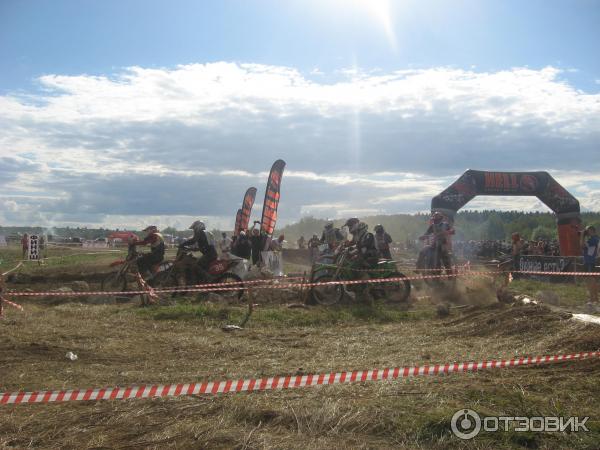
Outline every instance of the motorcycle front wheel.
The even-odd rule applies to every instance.
[[[325,285],[323,286],[313,286],[311,290],[311,294],[313,301],[317,304],[325,306],[330,306],[339,303],[342,299],[344,295],[344,289],[343,285]],[[313,279],[314,283],[328,282],[333,281],[333,277],[329,274],[322,274]]]
[[[124,275],[121,271],[117,271],[109,274],[101,281],[101,287],[102,291],[107,292],[122,292],[126,290],[127,285],[127,281]]]
[[[163,272],[158,273],[153,279],[149,281],[149,284],[152,288],[157,289],[172,288],[177,287],[177,282],[172,271],[168,270]],[[175,291],[154,291],[158,298],[159,304],[169,304],[175,295]]]
[[[229,299],[240,300],[244,294],[243,283],[242,279],[237,275],[230,272],[226,272],[218,277],[216,280],[217,283],[228,283],[223,287],[231,288],[231,290],[220,291],[216,291],[216,293],[224,297]]]

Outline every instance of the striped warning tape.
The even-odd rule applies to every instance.
[[[6,299],[2,296],[0,294],[0,302],[5,303],[17,309],[22,310],[23,310],[23,307],[20,305],[16,303],[10,301]]]
[[[255,289],[287,289],[301,286],[305,288],[312,287],[334,285],[378,284],[433,279],[445,279],[472,276],[498,276],[502,274],[520,273],[538,275],[600,277],[600,273],[580,272],[557,272],[535,271],[511,271],[501,272],[479,271],[464,272],[436,275],[417,275],[397,277],[350,280],[335,280],[323,282],[312,282],[272,284],[267,280],[258,280],[250,288],[249,284],[254,282],[239,282],[215,283],[190,287],[152,288],[153,293],[198,292],[213,292]],[[6,294],[13,296],[67,296],[71,297],[95,295],[129,295],[148,294],[148,290],[130,290],[128,291],[92,291],[70,292],[23,292],[7,291]]]
[[[252,285],[252,289],[286,289],[298,287],[310,287],[332,285],[346,285],[388,283],[416,280],[447,278],[454,278],[467,275],[465,273],[455,274],[431,275],[420,275],[396,277],[352,280],[339,280],[323,282],[283,283],[278,284],[266,283]],[[199,287],[194,287],[180,288],[176,287],[170,288],[152,288],[154,293],[191,292],[212,292],[238,290],[247,290],[251,288],[248,283],[243,282],[219,283],[215,283],[207,285],[196,285]],[[23,292],[7,291],[7,294],[18,297],[37,296],[67,296],[71,297],[95,295],[129,295],[148,294],[148,290],[131,290],[127,291],[96,291],[62,292],[51,291],[43,292]],[[469,274],[476,274],[474,271]]]
[[[278,376],[265,378],[216,381],[181,384],[155,385],[147,385],[124,387],[47,391],[0,393],[0,404],[16,404],[104,400],[115,400],[145,398],[171,397],[191,395],[267,391],[359,382],[380,381],[419,376],[473,372],[480,370],[505,368],[571,361],[579,361],[600,356],[600,351],[548,356],[524,357],[507,360],[488,360],[480,362],[470,362],[365,370],[318,374]]]

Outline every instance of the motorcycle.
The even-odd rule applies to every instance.
[[[318,261],[313,267],[310,281],[315,283],[337,281],[346,281],[361,280],[361,273],[365,279],[405,278],[405,275],[399,272],[394,261],[386,260],[379,261],[376,268],[358,271],[353,265],[352,252],[353,247],[346,247],[333,257],[333,262],[330,255],[325,261]],[[313,303],[324,305],[332,305],[341,301],[347,292],[360,293],[365,290],[365,284],[334,284],[336,285],[313,286],[311,290],[311,298]],[[383,299],[393,302],[405,302],[410,295],[411,285],[409,280],[375,283],[371,285],[370,290],[374,298]]]
[[[134,283],[137,289],[142,288],[139,284],[137,259],[141,256],[136,250],[136,246],[129,242],[128,251],[126,258],[115,261],[110,264],[110,267],[119,267],[116,271],[109,273],[101,282],[101,289],[106,292],[127,292],[129,283]],[[142,305],[146,305],[152,303],[148,295],[141,295]]]
[[[176,287],[183,287],[191,285],[214,284],[220,283],[232,285],[235,289],[224,291],[218,291],[220,295],[239,300],[244,292],[242,279],[248,271],[248,261],[232,255],[230,259],[218,259],[212,262],[205,273],[205,277],[202,276],[202,272],[198,266],[198,259],[194,257],[190,250],[185,248],[179,248],[175,260],[162,263],[152,277],[147,280],[150,286],[158,289]],[[164,300],[179,294],[175,292],[157,292],[158,297]]]
[[[417,259],[415,272],[421,275],[443,275],[445,270],[447,275],[454,275],[454,267],[445,267],[441,255],[442,251],[442,242],[440,237],[433,235],[425,235],[420,238],[426,243],[420,252]],[[453,276],[448,277],[426,278],[423,281],[428,285],[432,287],[438,287],[442,286],[446,283],[454,284],[457,279]]]

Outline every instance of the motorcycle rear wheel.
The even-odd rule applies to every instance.
[[[400,281],[393,281],[385,283],[379,283],[375,285],[377,290],[382,292],[383,296],[387,301],[395,303],[402,303],[407,301],[411,292],[411,285],[410,280],[405,279]],[[405,275],[399,272],[396,272],[385,278],[405,278]]]

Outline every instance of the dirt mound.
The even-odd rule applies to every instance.
[[[488,306],[475,306],[466,310],[461,318],[444,324],[456,329],[450,333],[466,336],[515,335],[537,333],[547,333],[550,328],[561,321],[569,319],[572,314],[555,312],[542,305],[516,305],[512,306],[498,303]]]
[[[457,280],[442,282],[443,283],[429,285],[415,283],[415,293],[417,296],[424,295],[438,302],[446,302],[456,305],[489,305],[497,302],[495,289],[489,280],[481,279],[464,280],[458,279]]]
[[[92,273],[80,272],[75,273],[61,272],[56,272],[58,273],[39,275],[33,275],[26,273],[16,273],[7,278],[7,281],[15,284],[28,285],[40,283],[49,284],[54,284],[70,283],[82,281],[89,283],[97,283],[104,279],[108,274],[108,272],[96,272]]]
[[[560,352],[566,351],[570,352],[579,351],[584,352],[600,350],[600,326],[594,325],[581,325],[576,328],[572,329],[566,336],[564,335],[556,339],[550,344],[550,348]]]

